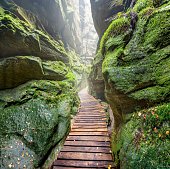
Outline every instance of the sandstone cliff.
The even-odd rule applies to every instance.
[[[84,67],[80,60],[79,56],[72,49],[80,50],[79,45],[80,42],[79,35],[74,33],[79,33],[78,26],[76,27],[75,15],[72,1],[60,1],[50,0],[36,1],[2,0],[0,3],[0,88],[0,129],[1,150],[0,168],[4,169],[9,168],[35,168],[44,166],[45,162],[45,168],[49,167],[52,162],[55,158],[60,149],[62,144],[70,129],[70,124],[72,116],[76,114],[79,104],[79,100],[76,89],[80,86],[84,71]]]
[[[115,155],[116,161],[120,163],[120,167],[124,169],[129,168],[134,168],[138,166],[141,168],[152,168],[161,167],[166,168],[168,165],[168,159],[163,155],[168,149],[169,139],[168,128],[169,128],[168,121],[169,116],[170,86],[169,51],[170,39],[169,21],[170,17],[170,5],[168,1],[151,1],[139,0],[134,3],[134,7],[130,5],[130,7],[125,13],[125,7],[123,10],[121,6],[117,5],[117,10],[107,10],[109,3],[115,4],[118,1],[104,1],[91,1],[92,5],[93,17],[95,22],[97,32],[102,36],[104,29],[105,31],[101,39],[98,52],[94,61],[92,70],[89,79],[91,87],[90,92],[97,97],[103,98],[105,97],[111,106],[114,116],[114,127],[112,148]],[[106,30],[107,24],[106,19],[108,16],[112,19],[109,26]],[[145,158],[149,158],[150,160],[146,162]],[[107,6],[103,8],[103,2]],[[108,11],[112,11],[111,17]],[[159,147],[159,155],[156,153]],[[118,11],[120,12],[116,15],[115,15]]]

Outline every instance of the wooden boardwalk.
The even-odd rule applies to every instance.
[[[88,94],[84,91],[80,93],[81,105],[79,112],[76,117],[70,133],[66,140],[63,148],[59,154],[58,158],[53,164],[52,169],[73,169],[77,168],[82,169],[92,168],[90,169],[98,168],[107,168],[111,169],[113,167],[113,163],[110,146],[110,140],[108,134],[106,120],[106,115],[102,107],[96,99]]]

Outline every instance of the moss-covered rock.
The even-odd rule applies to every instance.
[[[116,120],[115,125],[118,126],[123,119],[123,114],[129,113],[136,109],[137,107],[141,107],[156,104],[160,102],[167,101],[169,100],[169,92],[170,88],[169,85],[170,81],[169,77],[170,74],[168,65],[169,63],[169,59],[168,55],[169,51],[169,18],[170,14],[168,6],[157,9],[145,6],[148,8],[143,9],[138,15],[138,19],[135,30],[132,35],[132,27],[131,22],[133,12],[128,13],[122,17],[114,20],[107,30],[102,38],[100,45],[100,52],[104,54],[104,59],[103,63],[102,70],[104,76],[105,84],[105,90],[106,96],[111,105],[113,111],[115,115]]]
[[[104,84],[104,80],[102,72],[102,65],[103,57],[101,53],[99,51],[96,55],[95,59],[94,57],[94,62],[90,73],[88,78],[89,90],[90,94],[92,94],[94,96],[103,100],[105,100],[104,88],[105,88]]]
[[[58,33],[63,34],[61,32],[57,32],[56,27],[65,27],[65,24],[59,19],[51,16],[50,14],[46,15],[44,11],[49,6],[55,8],[47,12],[63,13],[60,16],[56,15],[56,17],[64,17],[66,10],[68,4],[62,8],[63,4],[67,1],[39,1],[42,5],[32,1],[3,0],[0,3],[0,90],[0,148],[0,168],[4,169],[11,168],[27,168],[31,169],[41,167],[48,168],[56,158],[70,129],[71,118],[77,113],[79,105],[79,100],[76,88],[79,87],[86,71],[84,66],[80,61],[79,56],[74,52],[65,51],[63,43],[59,40]],[[55,11],[57,6],[60,11]],[[39,19],[42,12],[44,14]],[[54,23],[53,19],[58,19]],[[70,29],[66,25],[66,30]],[[75,44],[80,43],[77,40]],[[67,31],[69,35],[71,32]],[[48,20],[50,18],[53,20]]]
[[[99,51],[95,60],[91,75],[93,84],[100,86],[95,81],[97,77],[103,75],[103,83],[105,87],[105,95],[113,111],[115,123],[113,135],[113,142],[112,147],[118,164],[120,161],[120,168],[136,168],[137,165],[140,168],[168,168],[169,164],[167,159],[164,154],[169,149],[168,142],[169,135],[167,137],[164,130],[164,134],[160,133],[161,138],[157,133],[158,140],[153,137],[153,142],[151,141],[145,145],[145,142],[139,141],[134,135],[137,128],[143,124],[147,127],[152,124],[147,124],[143,121],[135,120],[131,114],[137,110],[159,105],[162,103],[168,103],[170,100],[170,71],[169,67],[170,39],[170,4],[166,1],[152,1],[138,0],[133,9],[130,9],[125,13],[118,14],[105,32],[101,40]],[[166,109],[166,105],[157,108],[160,116],[160,121],[158,120],[159,125],[152,122],[160,128],[165,128],[169,131],[167,123],[167,113],[170,108]],[[137,134],[140,138],[138,139],[143,139],[143,136],[140,128]],[[146,139],[152,139],[152,136],[148,135]],[[152,117],[150,115],[147,119],[152,121]],[[149,128],[144,128],[142,132],[145,132]],[[135,139],[137,139],[137,143],[133,143]],[[155,153],[159,151],[159,156]],[[96,90],[92,91],[97,94]],[[153,125],[151,130],[154,130]]]
[[[0,30],[0,49],[1,51],[0,56],[1,58],[13,56],[18,56],[31,55],[39,57],[44,60],[52,60],[63,61],[64,63],[68,63],[69,59],[67,54],[62,45],[62,44],[56,41],[46,34],[40,31],[33,28],[27,23],[23,21],[22,21],[13,14],[8,11],[7,11],[0,7],[0,23],[1,21]]]
[[[41,58],[30,56],[19,56],[15,57],[11,57],[4,59],[0,62],[0,73],[1,71],[0,78],[0,90],[5,89],[17,87],[19,85],[31,80],[39,80],[43,79],[52,80],[62,80],[66,79],[66,76],[68,72],[68,69],[65,64],[59,61],[50,61],[42,62]]]
[[[170,128],[169,123],[170,113],[169,115],[170,107],[170,103],[165,104],[150,108],[151,109],[145,109],[139,112],[135,112],[123,127],[117,138],[113,142],[113,150],[116,154],[117,148],[120,152],[119,156],[121,164],[120,163],[121,168],[126,169],[135,169],[137,165],[139,168],[156,169],[162,169],[160,168],[168,169],[170,164],[169,161],[169,154],[168,154],[170,147],[170,143],[169,139],[170,137],[169,133]]]
[[[75,91],[67,81],[63,82],[51,81],[32,81],[13,89],[5,90],[0,92],[0,128],[1,132],[0,136],[2,149],[1,150],[1,168],[10,168],[9,166],[10,164],[14,166],[13,168],[24,168],[25,165],[27,169],[37,167],[42,165],[50,153],[53,147],[58,145],[59,142],[66,137],[70,127],[71,114],[75,114],[77,110],[78,105],[79,101]]]

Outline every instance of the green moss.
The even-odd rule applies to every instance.
[[[169,0],[153,0],[153,3],[155,7],[159,7],[165,4],[168,4]]]
[[[119,18],[113,21],[112,22],[108,28],[105,32],[101,40],[100,45],[100,53],[103,53],[104,52],[104,48],[107,41],[110,37],[111,37],[115,38],[113,37],[117,36],[122,33],[127,31],[128,30],[130,26],[130,22],[128,18],[126,17],[121,17],[123,18]]]
[[[107,53],[103,62],[102,69],[102,73],[106,73],[108,70],[109,69],[110,69],[114,70],[112,69],[118,65],[118,61],[117,58],[121,57],[123,54],[123,48],[120,47],[120,48],[115,49],[114,52]]]
[[[170,31],[168,29],[170,25],[169,21],[170,15],[170,11],[166,10],[168,11],[164,10],[166,11],[158,11],[153,14],[150,18],[147,24],[147,28],[144,30],[146,31],[144,39],[144,46],[148,46],[146,47],[150,49],[150,50],[156,47],[157,48],[162,48],[168,45],[169,43],[169,35]]]
[[[169,164],[168,155],[168,151],[170,147],[169,137],[169,133],[170,127],[168,121],[170,117],[169,113],[170,109],[170,105],[168,102],[167,104],[156,106],[158,107],[153,107],[149,109],[142,110],[141,112],[134,113],[130,120],[126,123],[118,137],[118,143],[114,142],[115,146],[117,143],[120,151],[119,157],[121,161],[121,167],[125,169],[135,169],[137,165],[139,168],[158,169],[163,168],[168,169]]]
[[[50,36],[46,33],[42,31],[38,30],[33,27],[28,23],[21,20],[13,14],[7,11],[3,10],[1,10],[0,17],[1,24],[0,27],[0,31],[4,33],[0,35],[2,36],[6,36],[7,37],[1,46],[2,50],[7,50],[8,52],[8,46],[4,44],[8,44],[11,43],[10,54],[7,52],[4,54],[13,55],[17,55],[15,54],[21,53],[21,55],[34,55],[47,60],[55,60],[62,61],[67,64],[69,63],[69,57],[67,53],[64,48],[64,46],[61,42],[57,41],[56,41]],[[10,42],[12,41],[13,43]]]
[[[27,154],[31,156],[31,161],[34,162],[34,167],[33,164],[27,163],[27,155],[22,156],[22,154],[19,154],[20,150],[18,145],[15,152],[13,149],[5,149],[2,152],[3,156],[9,156],[7,162],[2,164],[7,167],[9,163],[14,163],[16,166],[18,158],[23,158],[23,162],[21,166],[25,165],[33,168],[42,165],[42,161],[43,157],[47,155],[49,150],[54,146],[58,144],[58,142],[66,136],[69,130],[70,126],[71,114],[75,114],[76,108],[80,104],[76,92],[70,83],[66,82],[48,81],[40,80],[42,81],[33,81],[20,86],[16,88],[0,92],[0,101],[1,105],[0,110],[1,111],[0,118],[0,127],[1,131],[0,138],[2,141],[2,146],[14,146],[14,142],[12,141],[15,137],[20,140],[18,142],[22,144],[27,152]],[[14,158],[9,154],[14,154]],[[8,140],[10,141],[8,145]]]
[[[144,89],[138,91],[130,95],[137,100],[141,100],[143,99],[147,100],[151,102],[159,102],[164,101],[164,100],[168,95],[169,97],[170,86],[163,87],[159,86],[155,86],[151,87],[148,87]]]
[[[148,7],[146,8],[145,8],[139,12],[138,16],[140,17],[138,18],[146,18],[150,16],[155,10],[154,8]]]
[[[115,120],[115,126],[112,139],[112,148],[117,164],[120,162],[120,168],[127,169],[135,169],[137,165],[140,168],[156,169],[167,168],[169,167],[168,157],[164,155],[168,153],[169,145],[169,134],[166,134],[166,130],[169,131],[169,125],[167,119],[170,106],[169,104],[170,96],[170,72],[169,67],[170,63],[169,58],[170,49],[169,44],[170,34],[169,30],[170,24],[169,20],[170,16],[170,9],[168,4],[154,8],[153,1],[138,0],[134,8],[130,10],[125,14],[118,16],[109,27],[102,38],[100,45],[100,49],[94,63],[96,68],[92,68],[93,72],[93,81],[100,77],[104,76],[105,92],[107,98],[113,111]],[[132,116],[131,112],[144,107],[149,107],[155,105],[159,105],[151,109],[156,109],[154,114],[158,114],[159,118],[153,117],[150,109],[142,110],[149,113],[147,121],[145,118],[144,112],[138,112]],[[132,30],[129,22],[136,22],[134,30]],[[154,133],[154,126],[156,126],[158,133]],[[136,20],[130,14],[137,15]],[[164,102],[168,104],[160,105],[159,104]],[[102,76],[100,67],[102,63]],[[143,115],[138,118],[138,113]],[[122,30],[120,25],[120,23],[122,23]]]
[[[148,1],[144,0],[138,0],[135,5],[133,9],[135,12],[139,12],[143,9],[149,7],[153,7],[153,0],[146,0]]]

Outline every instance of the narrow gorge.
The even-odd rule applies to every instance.
[[[0,0],[0,169],[39,169],[70,168],[75,168],[142,169],[170,169],[170,161],[170,75],[170,0]],[[75,161],[66,166],[65,161],[62,165],[57,162],[57,158],[61,161],[60,157],[67,160],[64,153],[72,160],[80,160],[81,166]],[[77,121],[82,122],[80,135],[72,136],[79,128],[73,128]],[[76,148],[63,153],[63,146],[69,142]],[[83,141],[83,152],[75,153]],[[82,96],[82,90],[89,92]],[[70,142],[68,136],[75,137]],[[97,158],[96,153],[100,153],[100,158]],[[87,162],[93,158],[93,162]]]

